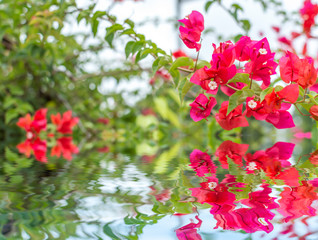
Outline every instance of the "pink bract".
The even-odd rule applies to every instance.
[[[201,33],[204,29],[204,19],[202,14],[197,11],[192,11],[192,13],[186,18],[178,21],[184,24],[186,26],[180,26],[179,29],[180,33],[180,37],[181,39],[188,48],[195,48],[197,52],[198,51],[200,50],[201,46],[199,42],[201,38]]]
[[[199,95],[190,105],[191,107],[190,112],[190,116],[195,122],[205,119],[209,116],[211,112],[213,107],[217,104],[216,99],[212,97],[207,98],[204,94],[199,94]]]
[[[248,122],[245,117],[242,113],[243,105],[240,105],[238,106],[227,115],[228,103],[229,105],[228,101],[221,103],[221,107],[219,111],[220,112],[215,115],[216,120],[222,128],[226,130],[230,130],[234,128],[241,127],[245,127],[249,125]]]

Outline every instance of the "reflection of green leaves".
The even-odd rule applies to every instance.
[[[13,152],[8,148],[5,148],[5,157],[8,161],[3,164],[3,168],[6,174],[11,175],[21,170],[22,169],[27,168],[31,166],[33,162],[31,159],[25,158]]]
[[[108,237],[111,237],[111,239],[116,240],[121,240],[120,238],[115,235],[110,227],[109,228],[110,223],[109,223],[105,225],[104,224],[103,231]]]
[[[166,98],[162,97],[159,97],[154,99],[155,107],[157,111],[161,116],[163,119],[167,120],[172,123],[172,124],[178,128],[182,127],[181,126],[179,119],[177,114],[171,110],[169,106]]]
[[[168,150],[163,152],[157,159],[154,166],[154,173],[159,174],[163,174],[168,172],[166,171],[171,171],[171,168],[168,167],[170,161],[176,157],[180,149],[181,145],[181,143],[179,143],[174,145]]]

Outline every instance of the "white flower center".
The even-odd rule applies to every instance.
[[[247,167],[248,170],[252,171],[257,169],[257,166],[255,162],[250,162]]]
[[[253,100],[250,100],[248,103],[249,108],[253,109],[257,107],[257,103]]]
[[[33,137],[33,133],[31,132],[27,132],[26,136],[28,140],[29,139],[32,139]]]
[[[209,182],[208,185],[209,188],[212,189],[216,188],[217,184],[216,182]]]
[[[260,54],[263,55],[267,54],[267,50],[264,48],[260,48],[259,51]]]
[[[261,65],[266,65],[267,63],[267,61],[266,61]]]
[[[213,90],[217,89],[218,85],[215,81],[211,81],[210,83],[209,81],[208,87],[212,90]]]
[[[259,223],[260,223],[264,226],[268,226],[269,225],[265,220],[264,218],[258,218]]]

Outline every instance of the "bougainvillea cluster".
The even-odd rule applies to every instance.
[[[199,69],[193,69],[193,73],[189,81],[194,84],[199,85],[204,93],[200,93],[190,105],[190,117],[196,122],[203,119],[207,120],[209,116],[213,113],[216,120],[223,129],[228,130],[239,127],[245,127],[249,125],[247,119],[253,116],[256,120],[265,121],[271,124],[278,129],[282,129],[295,127],[293,118],[289,111],[293,104],[300,112],[298,105],[306,106],[312,118],[317,120],[317,104],[314,97],[308,97],[309,89],[316,83],[317,77],[317,69],[315,68],[313,59],[309,57],[300,58],[294,53],[286,51],[283,57],[279,60],[279,64],[274,59],[275,53],[271,51],[269,43],[266,38],[259,40],[253,40],[246,36],[242,36],[238,41],[234,43],[230,41],[220,43],[219,46],[212,44],[214,48],[210,65]],[[179,21],[185,24],[185,27],[180,26],[180,36],[184,43],[190,48],[200,49],[197,44],[199,40],[200,35],[203,30],[203,17],[199,12],[193,11],[188,18]],[[212,95],[217,95],[219,88],[225,95],[229,96],[229,100],[221,103],[218,111],[213,108],[217,105],[217,100]],[[274,85],[270,79],[275,74],[279,65],[280,75],[285,84],[281,85]],[[304,16],[308,16],[308,21],[317,15],[314,10],[305,7],[301,10]]]
[[[43,162],[47,162],[47,141],[55,141],[55,145],[51,148],[51,156],[62,157],[68,160],[72,160],[72,154],[78,153],[78,148],[73,142],[72,135],[74,126],[76,126],[79,120],[78,118],[72,116],[72,111],[68,111],[62,114],[58,113],[56,115],[52,114],[51,117],[52,124],[55,126],[55,132],[47,132],[47,119],[46,115],[48,110],[43,108],[36,111],[33,118],[30,114],[28,114],[18,120],[17,125],[18,126],[26,131],[26,140],[23,142],[17,145],[18,151],[23,154],[27,157],[30,157],[32,153],[37,161]],[[48,140],[42,140],[44,136]]]

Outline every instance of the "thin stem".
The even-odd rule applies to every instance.
[[[303,114],[297,106],[296,102],[294,105],[297,110],[298,110],[301,115],[306,116],[312,116],[309,114]]]
[[[194,69],[194,73],[196,71],[198,59],[199,57],[200,49],[197,54],[195,65]],[[202,39],[201,38],[200,45],[202,43]]]
[[[181,71],[189,73],[193,73],[195,70],[194,71],[192,70],[180,67],[176,68]]]
[[[226,86],[233,90],[237,91],[241,90],[239,89],[234,87],[228,84],[224,85]]]

